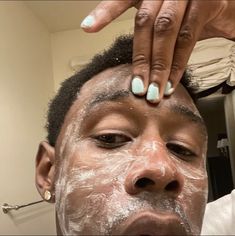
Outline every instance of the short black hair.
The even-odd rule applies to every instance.
[[[93,77],[99,73],[109,68],[115,67],[122,64],[132,64],[133,35],[123,35],[118,37],[108,50],[106,50],[101,53],[94,56],[90,63],[86,65],[83,69],[74,75],[63,82],[58,92],[54,98],[50,101],[47,117],[47,122],[46,126],[47,132],[47,138],[50,145],[55,146],[56,141],[60,131],[66,115],[72,105],[76,99],[79,92],[83,85]],[[189,79],[189,75],[185,73],[180,81],[188,91],[191,96],[193,95],[193,90],[190,86]]]

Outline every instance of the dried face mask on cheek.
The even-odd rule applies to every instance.
[[[69,170],[71,158],[76,150],[76,143],[79,139],[78,135],[80,130],[84,115],[86,113],[87,105],[83,105],[80,109],[77,115],[73,116],[74,117],[69,124],[65,129],[62,140],[56,153],[56,158],[58,159],[57,164],[56,181],[55,186],[56,206],[57,214],[59,222],[60,222],[61,230],[64,235],[68,234],[67,229],[66,231],[67,226],[65,213],[66,205],[66,184],[68,180],[69,174]]]
[[[64,226],[62,230],[64,234],[68,234],[81,233],[85,232],[89,234],[97,234],[97,232],[107,232],[109,227],[106,225],[113,220],[107,216],[106,207],[111,197],[115,191],[119,193],[124,193],[124,181],[127,170],[134,159],[134,157],[126,150],[118,152],[113,152],[111,155],[109,152],[97,155],[89,153],[89,147],[86,143],[80,142],[77,148],[82,155],[75,154],[69,158],[78,158],[72,166],[68,166],[67,175],[66,179],[63,181],[59,180],[57,186],[60,187],[59,182],[64,185],[60,200],[58,198],[57,212],[59,212],[60,225]],[[114,202],[118,202],[117,198]],[[97,217],[96,221],[93,220]]]
[[[208,193],[207,178],[207,174],[206,169],[204,163],[204,161],[202,161],[200,167],[195,168],[195,167],[184,165],[182,165],[180,161],[177,161],[177,167],[181,174],[185,176],[183,189],[182,193],[178,196],[178,201],[180,204],[184,204],[185,208],[185,212],[187,217],[191,214],[191,219],[189,222],[193,233],[194,231],[196,235],[200,234],[200,230],[201,230],[199,226],[203,217],[204,211],[206,205]],[[198,202],[198,207],[195,207],[195,202]],[[202,160],[204,160],[205,156],[203,156]],[[193,222],[197,222],[196,224]]]

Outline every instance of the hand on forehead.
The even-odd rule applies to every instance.
[[[87,32],[97,32],[131,7],[135,7],[138,9],[135,16],[134,24],[133,65],[133,74],[132,89],[133,93],[142,96],[146,95],[146,99],[153,103],[157,103],[162,99],[164,95],[168,96],[172,94],[181,79],[191,53],[196,42],[202,39],[208,38],[223,37],[234,40],[235,36],[234,18],[235,5],[235,1],[228,0],[222,1],[215,0],[207,1],[188,1],[176,0],[172,1],[164,0],[149,1],[149,0],[108,1],[104,0],[85,18],[80,26]]]
[[[93,77],[93,78],[84,85],[80,92],[79,98],[84,99],[81,97],[85,96],[88,99],[94,100],[98,96],[99,98],[102,93],[106,94],[113,93],[120,90],[129,91],[130,95],[132,94],[131,87],[131,82],[132,78],[131,76],[132,70],[131,65],[126,64],[124,65],[120,65],[106,70]],[[180,83],[176,90],[176,94],[171,97],[165,97],[163,100],[163,104],[159,104],[158,106],[163,106],[164,102],[166,104],[171,101],[176,101],[187,104],[192,110],[198,112],[196,108],[192,99],[184,87]],[[133,95],[137,100],[145,100],[147,104],[152,105],[145,97],[136,97]]]

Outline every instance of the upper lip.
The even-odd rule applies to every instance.
[[[132,216],[123,223],[121,229],[118,234],[125,235],[187,235],[187,231],[185,226],[183,222],[179,216],[177,214],[173,213],[157,213],[149,211],[145,211],[136,214]]]

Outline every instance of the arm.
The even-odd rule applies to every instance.
[[[185,0],[174,1],[146,0],[137,1],[132,0],[118,1],[103,1],[88,15],[90,20],[87,25],[83,22],[81,26],[87,32],[95,32],[101,29],[124,12],[129,8],[134,6],[138,8],[135,20],[134,45],[133,48],[133,73],[132,90],[135,90],[136,82],[143,82],[143,91],[139,86],[139,91],[132,91],[136,94],[142,96],[147,94],[147,98],[150,102],[157,103],[164,95],[168,96],[172,94],[180,80],[184,71],[191,53],[197,41],[203,39],[215,37],[224,37],[230,39],[235,39],[235,1],[213,0],[209,1],[193,0],[189,1]],[[150,84],[157,86],[155,99],[148,96],[148,89],[152,90]]]

